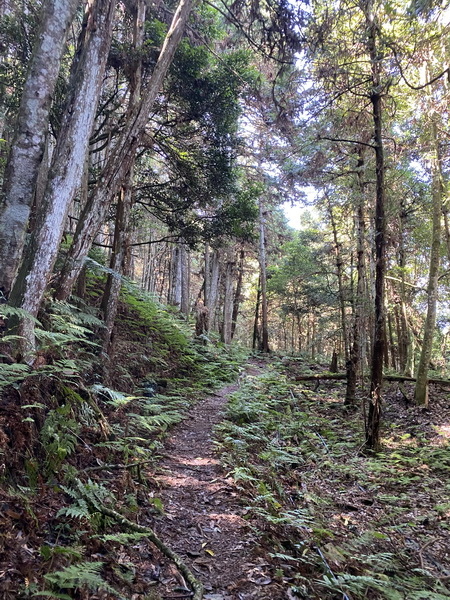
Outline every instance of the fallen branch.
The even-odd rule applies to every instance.
[[[132,522],[116,511],[102,506],[100,511],[105,515],[113,518],[121,525],[133,531],[146,534],[149,540],[166,556],[174,563],[193,589],[193,593],[192,600],[202,600],[204,588],[202,584],[193,574],[177,554],[161,541],[152,529],[142,526]]]
[[[121,464],[106,464],[95,466],[88,467],[80,471],[85,472],[89,472],[101,470],[114,470],[129,469],[154,462],[156,460],[154,458],[141,461],[125,464],[127,465]]]

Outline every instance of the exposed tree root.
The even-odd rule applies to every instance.
[[[100,511],[105,515],[113,518],[120,524],[129,529],[141,533],[146,534],[151,542],[166,556],[174,563],[192,588],[193,592],[192,600],[201,600],[203,597],[203,585],[193,574],[177,554],[161,541],[152,529],[134,523],[126,518],[116,511],[102,506]]]

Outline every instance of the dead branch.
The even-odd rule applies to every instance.
[[[191,586],[194,593],[191,600],[202,600],[204,590],[203,585],[193,574],[180,557],[159,538],[152,529],[137,524],[132,522],[116,511],[101,505],[101,512],[107,516],[109,516],[116,520],[119,524],[127,528],[140,533],[146,534],[149,540],[166,556],[174,563]]]

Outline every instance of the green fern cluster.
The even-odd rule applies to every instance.
[[[438,579],[425,568],[419,568],[419,559],[393,540],[400,534],[413,537],[417,534],[411,516],[414,500],[406,492],[411,482],[424,481],[424,474],[434,469],[433,487],[445,487],[438,477],[447,469],[448,448],[430,447],[411,447],[404,451],[386,453],[377,457],[363,457],[357,452],[362,442],[360,435],[320,398],[287,381],[277,370],[261,377],[248,377],[232,397],[227,410],[226,419],[217,429],[222,460],[248,500],[247,515],[256,530],[270,539],[274,550],[273,555],[287,571],[286,575],[294,582],[291,592],[302,598],[362,600],[367,598],[388,600],[423,599],[443,600],[450,597],[445,578]],[[379,504],[390,509],[377,519],[381,531],[371,531],[361,534],[357,523],[353,524],[351,515],[345,519],[345,509],[355,510],[351,500],[344,500],[340,506],[340,493],[344,499],[348,488],[358,491],[373,490]],[[443,501],[441,510],[438,504],[429,519],[440,520],[447,504]],[[382,486],[395,485],[395,494],[378,492]]]
[[[40,439],[44,450],[46,454],[46,473],[49,474],[58,471],[66,458],[74,452],[77,444],[80,427],[76,420],[73,418],[71,405],[67,403],[55,409],[50,410],[40,432]]]
[[[68,566],[63,569],[44,575],[45,582],[49,584],[53,589],[35,592],[33,596],[58,598],[64,600],[71,600],[72,596],[64,592],[70,590],[80,590],[86,592],[92,592],[105,591],[117,597],[121,597],[119,593],[102,578],[101,573],[104,566],[104,562],[94,562],[83,561]]]
[[[59,510],[56,516],[67,516],[71,518],[80,520],[86,519],[95,530],[102,529],[112,522],[109,518],[104,515],[102,511],[102,505],[107,504],[113,505],[115,501],[113,493],[104,485],[89,479],[86,484],[75,477],[72,487],[66,486],[61,486],[61,488],[72,500],[72,504]]]

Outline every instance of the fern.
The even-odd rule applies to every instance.
[[[32,314],[27,311],[20,308],[14,307],[8,304],[4,303],[5,304],[0,304],[0,318],[5,319],[12,317],[15,317],[21,320],[24,319],[30,320],[37,325],[42,325]]]
[[[27,377],[31,370],[31,368],[25,364],[16,363],[12,364],[2,364],[0,374],[0,389],[7,386],[11,385],[16,386],[22,382]]]
[[[77,443],[77,435],[79,431],[79,425],[71,416],[71,406],[67,404],[50,411],[42,427],[40,434],[40,439],[46,453],[46,467],[49,472],[53,472],[58,470],[67,456],[71,455],[75,450]]]
[[[75,479],[73,487],[61,486],[62,490],[74,501],[71,506],[62,508],[58,511],[57,516],[67,516],[78,519],[87,519],[94,528],[98,528],[107,524],[110,520],[102,514],[102,507],[104,503],[112,503],[116,501],[111,491],[103,485],[90,480],[86,483],[81,482],[79,479]]]
[[[44,579],[58,591],[68,589],[72,589],[77,590],[83,588],[96,593],[100,589],[120,597],[120,594],[102,578],[101,574],[104,564],[103,562],[88,562],[86,561],[71,565],[61,570],[44,575]],[[48,595],[50,592],[41,592],[34,595]]]
[[[75,518],[80,520],[84,518],[89,520],[91,516],[91,512],[85,500],[81,499],[77,499],[76,504],[66,507],[61,508],[58,512],[56,516],[58,517],[63,516],[67,516],[71,518]]]
[[[129,415],[132,424],[137,431],[143,430],[152,433],[167,429],[168,426],[179,422],[182,418],[182,414],[175,411],[167,411],[166,413],[153,415],[139,415],[131,412]]]

